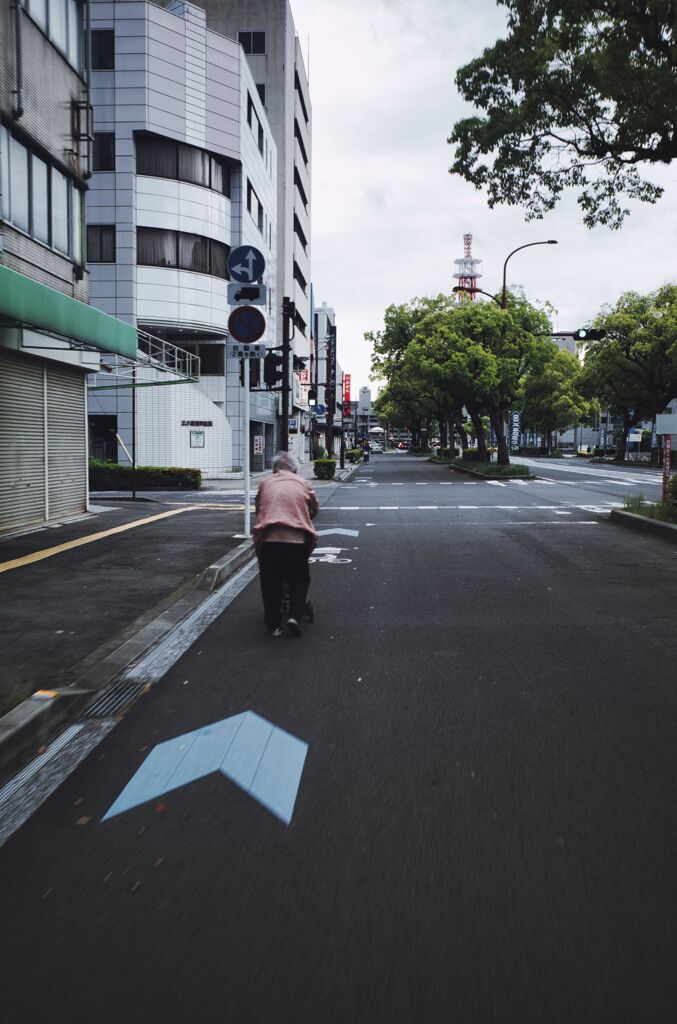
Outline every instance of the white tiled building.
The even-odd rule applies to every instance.
[[[278,159],[276,179],[278,215],[277,268],[278,294],[293,299],[296,307],[295,336],[292,343],[297,369],[299,359],[307,360],[310,355],[312,319],[311,304],[311,212],[312,112],[308,80],[299,40],[297,36],[289,0],[195,0],[205,9],[209,28],[239,41],[243,47],[278,150]],[[298,381],[293,383],[292,415],[304,422],[303,405],[298,404]],[[300,433],[294,441],[294,452],[301,458],[307,457],[308,449],[303,447]],[[277,310],[277,336],[282,337],[281,301]]]
[[[135,388],[137,464],[192,466],[216,477],[244,465],[243,402],[239,361],[225,357],[228,314],[226,265],[231,246],[253,244],[265,254],[268,291],[267,326],[262,342],[276,344],[277,153],[264,109],[240,44],[207,29],[203,10],[181,0],[174,0],[167,8],[136,0],[91,3],[94,127],[94,171],[87,200],[88,265],[92,304],[200,357],[199,382],[157,387],[162,376],[150,370],[137,370],[137,383],[156,381],[156,386]],[[116,429],[120,442],[113,456],[125,462],[132,443],[132,395],[128,389],[91,392],[89,407],[93,451]],[[254,392],[251,396],[251,447],[255,436],[264,436],[265,455],[252,462],[257,469],[274,453],[277,396]]]

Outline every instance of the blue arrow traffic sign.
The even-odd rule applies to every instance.
[[[254,306],[239,306],[232,311],[228,320],[228,330],[233,339],[240,342],[250,343],[258,341],[265,332],[266,321],[262,312]]]
[[[103,821],[217,771],[223,774],[286,824],[290,824],[308,747],[305,743],[250,710],[156,745],[104,816]]]
[[[231,250],[228,260],[228,272],[231,280],[241,283],[247,283],[259,280],[263,275],[266,265],[263,253],[255,247],[243,245]]]

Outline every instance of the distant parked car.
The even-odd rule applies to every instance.
[[[372,453],[382,453],[384,449],[382,445],[378,442],[370,442],[370,449]]]
[[[406,451],[408,447],[407,443],[402,441],[400,442],[399,442],[397,446],[397,450],[402,451]]]

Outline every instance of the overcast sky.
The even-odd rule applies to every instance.
[[[448,174],[453,151],[446,141],[454,121],[471,110],[458,96],[454,83],[456,69],[505,34],[505,10],[492,0],[344,0],[291,0],[296,27],[305,57],[309,51],[310,92],[313,110],[312,195],[312,273],[317,305],[324,301],[336,309],[340,363],[352,376],[353,395],[369,380],[370,352],[363,332],[381,329],[385,307],[419,296],[451,291],[455,259],[463,256],[463,233],[473,234],[473,255],[483,260],[481,286],[494,293],[500,288],[503,262],[510,250],[526,242],[556,238],[559,246],[537,247],[515,255],[508,267],[508,283],[523,286],[530,301],[549,300],[557,310],[555,328],[572,331],[591,319],[604,303],[613,303],[624,290],[648,291],[677,278],[675,243],[677,236],[677,164],[652,172],[652,179],[668,187],[658,205],[637,204],[621,231],[584,228],[573,193],[543,220],[527,223],[521,209],[507,206],[489,210],[484,195],[462,179]]]

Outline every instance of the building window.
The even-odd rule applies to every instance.
[[[29,231],[28,161],[29,157],[28,150],[13,137],[10,138],[10,219],[15,226],[27,232]]]
[[[265,32],[247,32],[238,32],[238,41],[246,54],[255,55],[260,55],[265,54],[266,50],[265,45]]]
[[[81,45],[83,16],[82,3],[76,0],[24,0],[24,6],[30,15],[67,59],[72,66],[79,70],[82,66],[82,49]]]
[[[115,171],[115,134],[108,132],[99,132],[94,134],[93,151],[93,171]]]
[[[178,237],[178,248],[179,252],[178,263],[180,268],[199,273],[210,273],[209,254],[209,239],[201,236],[179,232]]]
[[[82,197],[75,183],[56,168],[30,151],[12,135],[6,127],[0,125],[0,145],[2,193],[2,216],[16,227],[43,243],[51,246],[80,264],[82,256],[81,247]]]
[[[115,66],[115,61],[114,30],[93,30],[91,33],[91,52],[92,70],[112,70]]]
[[[115,225],[87,225],[87,262],[92,263],[114,263],[116,259]]]
[[[202,236],[186,233],[153,228],[139,227],[137,231],[137,265],[177,268],[196,273],[203,273],[227,279],[227,262],[229,251],[228,246]]]
[[[264,227],[264,209],[251,183],[248,178],[247,183],[247,210],[255,221],[260,232],[263,233]]]
[[[47,0],[31,0],[27,8],[31,16],[43,30],[47,31]]]
[[[68,179],[53,167],[52,172],[52,245],[64,254],[69,254],[70,231],[69,226]]]
[[[265,107],[266,103],[266,85],[263,83],[257,83],[256,86],[262,105]]]
[[[203,150],[194,147],[153,136],[136,136],[136,169],[138,174],[180,180],[212,189],[230,197],[230,177],[227,164]]]
[[[31,185],[31,232],[35,238],[49,245],[50,235],[49,198],[49,167],[44,161],[33,155],[32,162]]]

